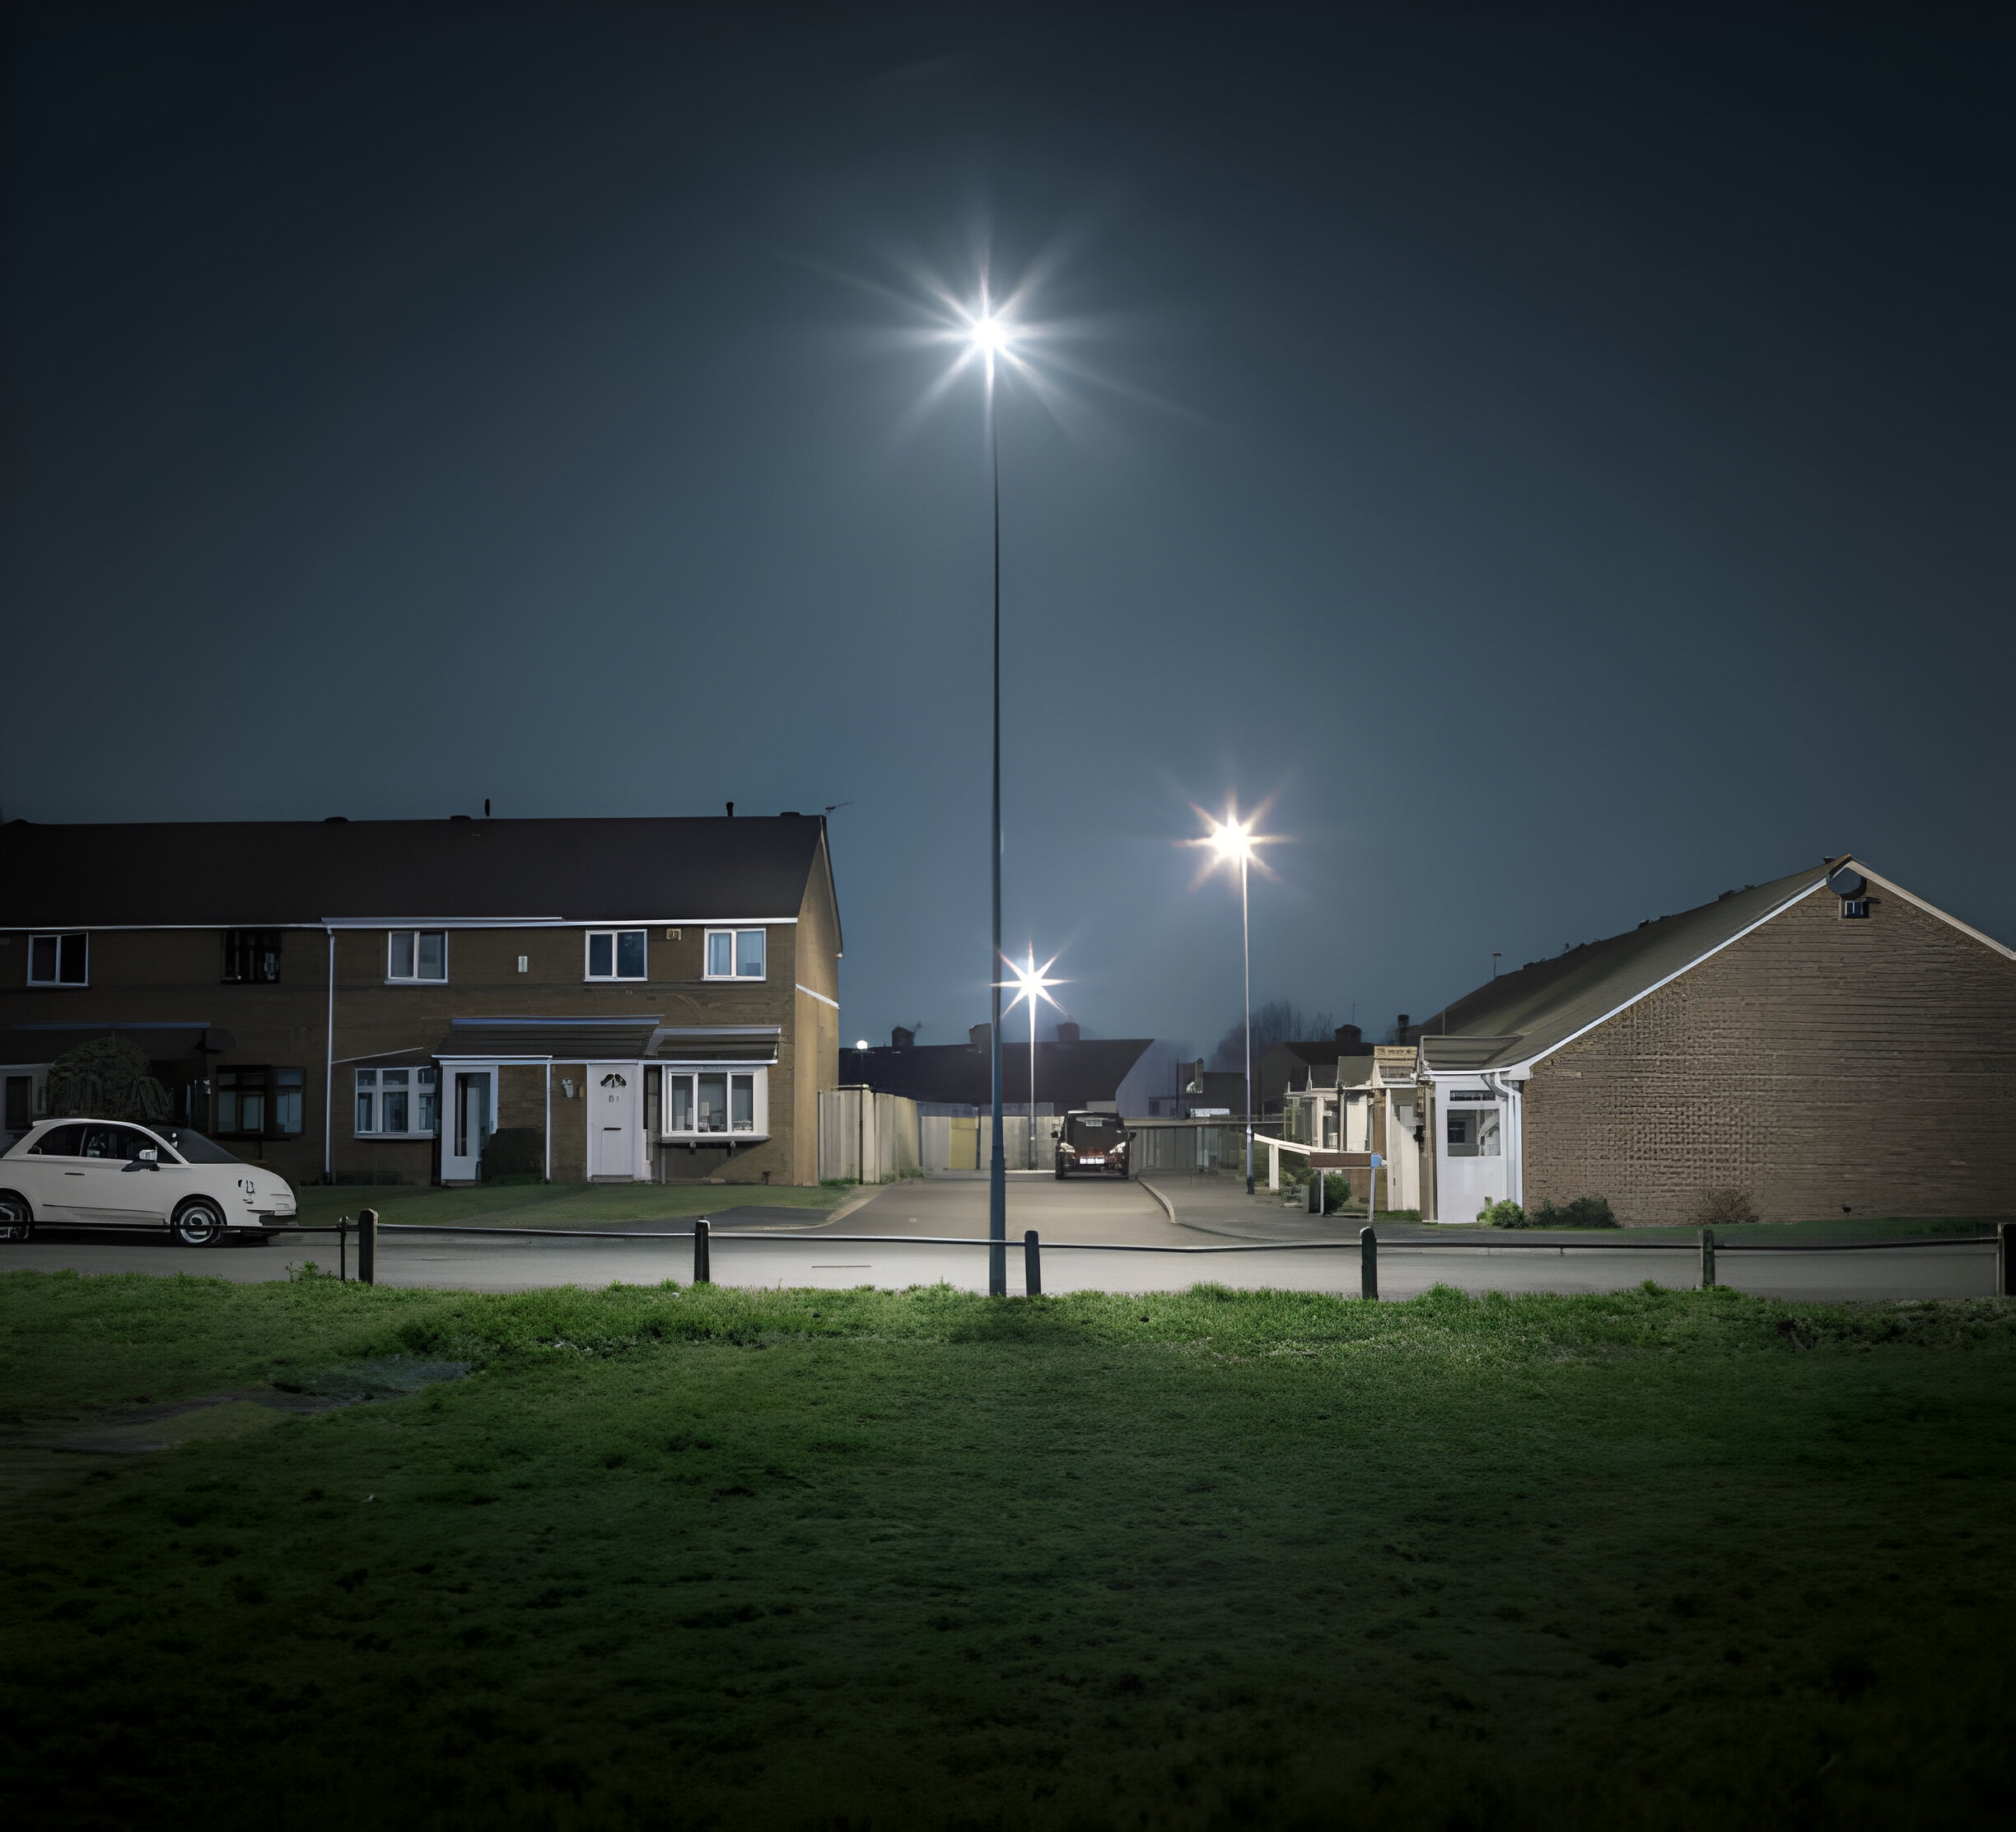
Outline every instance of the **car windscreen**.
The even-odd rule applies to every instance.
[[[194,1164],[228,1164],[243,1161],[212,1140],[198,1132],[184,1128],[162,1128],[160,1133],[185,1161]]]
[[[1113,1142],[1118,1129],[1118,1119],[1103,1115],[1073,1115],[1069,1121],[1069,1136],[1075,1144],[1107,1144]]]

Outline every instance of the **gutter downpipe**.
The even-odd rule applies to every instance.
[[[552,1128],[551,1091],[552,1086],[551,1060],[548,1057],[544,1071],[544,1122],[543,1173],[547,1182],[551,1182],[551,1131]]]
[[[1507,1071],[1486,1072],[1481,1077],[1487,1088],[1506,1101],[1507,1199],[1524,1208],[1524,1142],[1523,1080],[1511,1080]]]
[[[325,1023],[324,1136],[324,1179],[327,1185],[333,1176],[333,1109],[334,1016],[335,981],[335,930],[325,925],[329,959],[327,1013]]]

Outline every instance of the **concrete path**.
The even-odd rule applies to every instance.
[[[1139,1183],[1057,1182],[1048,1173],[1015,1173],[1009,1185],[1009,1290],[1023,1291],[1022,1231],[1034,1227],[1044,1243],[1043,1290],[1182,1291],[1196,1283],[1358,1293],[1357,1217],[1321,1222],[1234,1189],[1211,1193],[1211,1203],[1176,1199],[1177,1221]],[[982,1176],[914,1179],[883,1189],[840,1217],[773,1210],[750,1226],[725,1212],[712,1251],[715,1281],[745,1287],[894,1288],[940,1283],[984,1291],[987,1275],[985,1245],[941,1245],[929,1236],[985,1236],[988,1192]],[[590,1240],[572,1231],[560,1236],[386,1233],[381,1236],[378,1278],[382,1284],[497,1291],[691,1279],[693,1252],[687,1239]],[[1648,1278],[1668,1288],[1695,1286],[1699,1266],[1693,1247],[1655,1251],[1604,1244],[1517,1246],[1440,1229],[1381,1226],[1380,1295],[1404,1299],[1440,1282],[1468,1291],[1587,1292],[1627,1288]],[[1863,1300],[1987,1296],[1994,1284],[1993,1246],[1930,1245],[1880,1252],[1724,1252],[1718,1264],[1721,1283],[1762,1295],[1802,1299]],[[77,1232],[0,1248],[0,1268],[189,1274],[251,1282],[277,1278],[309,1259],[333,1272],[338,1262],[335,1236],[315,1234],[259,1245],[190,1250],[158,1237]],[[1094,1242],[1116,1247],[1244,1249],[1277,1242],[1297,1251],[1099,1251],[1072,1245]],[[686,1233],[688,1220],[622,1224],[625,1233]]]

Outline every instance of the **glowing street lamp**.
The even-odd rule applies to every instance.
[[[1001,534],[998,440],[995,405],[996,359],[1009,355],[1012,338],[1010,326],[993,311],[983,289],[978,309],[969,315],[967,328],[972,351],[985,362],[985,409],[989,447],[993,533],[992,875],[992,962],[1004,960],[1001,946]],[[992,1116],[989,1185],[989,1295],[1006,1294],[1006,1217],[1004,1130],[1002,1106],[1001,985],[992,981],[990,1023]]]
[[[1046,1000],[1062,1012],[1062,1006],[1049,995],[1048,987],[1066,982],[1045,977],[1056,959],[1054,956],[1040,968],[1034,965],[1032,946],[1025,965],[1005,960],[1013,979],[1001,984],[1014,984],[1018,989],[1008,1006],[1026,1000],[1029,1009],[1029,1093],[1028,1130],[1029,1170],[1036,1169],[1035,1121],[1036,1059],[1036,1024],[1038,1000]]]
[[[1249,909],[1248,882],[1249,867],[1257,862],[1257,847],[1268,843],[1268,838],[1253,833],[1257,816],[1240,822],[1234,808],[1221,820],[1202,814],[1209,830],[1203,839],[1192,843],[1209,848],[1215,863],[1238,866],[1241,901],[1244,1003],[1245,1165],[1246,1192],[1251,1196],[1254,1189]]]

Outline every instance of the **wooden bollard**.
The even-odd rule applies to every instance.
[[[697,1219],[694,1226],[693,1283],[696,1286],[711,1283],[709,1222],[704,1217]]]
[[[1038,1230],[1026,1230],[1024,1239],[1025,1281],[1025,1295],[1032,1297],[1042,1295],[1040,1263],[1040,1248]]]
[[[1367,1225],[1360,1231],[1361,1258],[1361,1299],[1369,1302],[1377,1302],[1379,1297],[1378,1281],[1378,1245],[1375,1229]]]
[[[1700,1231],[1700,1283],[1702,1289],[1714,1288],[1716,1285],[1715,1246],[1713,1230],[1705,1228]]]
[[[366,1284],[375,1284],[376,1255],[378,1236],[379,1216],[376,1208],[366,1208],[361,1211],[358,1221],[358,1280]]]

